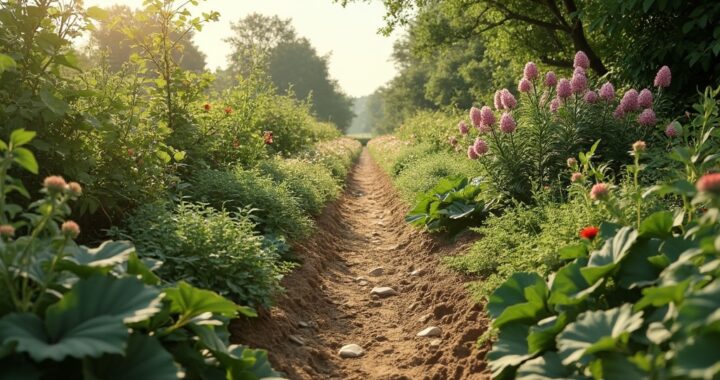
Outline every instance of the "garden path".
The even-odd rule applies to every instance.
[[[408,205],[400,200],[388,178],[365,150],[349,175],[344,192],[338,200],[329,205],[317,221],[317,230],[311,238],[296,245],[295,253],[303,264],[282,281],[287,292],[277,300],[277,306],[254,319],[237,321],[232,325],[233,341],[269,350],[273,366],[291,379],[479,379],[488,377],[483,359],[487,348],[476,348],[476,339],[488,328],[479,305],[470,299],[461,277],[443,267],[439,261],[442,256],[456,252],[467,242],[449,244],[434,239],[403,222]],[[338,352],[346,344],[358,344],[365,352],[359,358],[341,358]],[[384,297],[371,294],[373,287],[392,287],[398,294]],[[431,326],[441,328],[440,337],[417,337],[417,333]]]

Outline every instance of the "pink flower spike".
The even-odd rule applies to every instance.
[[[646,89],[644,89],[639,93],[638,100],[638,105],[643,108],[648,108],[652,106],[653,102],[653,96],[650,90]]]
[[[566,79],[562,78],[564,79],[560,79],[557,85],[557,89],[556,89],[558,97],[562,99],[566,99],[572,95],[572,86],[570,82]]]
[[[465,135],[469,132],[469,128],[466,122],[464,121],[460,121],[458,124],[458,128],[459,132],[463,135]]]
[[[475,107],[471,107],[469,115],[473,126],[478,127],[481,123],[481,114],[480,109],[479,109]]]
[[[467,155],[469,159],[474,160],[478,158],[479,157],[475,151],[473,145],[469,145],[467,151]]]
[[[590,62],[588,56],[582,51],[578,51],[575,56],[574,59],[574,67],[580,67],[584,69],[588,69],[590,65]]]
[[[518,91],[522,93],[527,93],[531,91],[532,87],[532,83],[526,78],[522,78],[519,83],[518,86]]]
[[[531,62],[527,62],[524,68],[524,78],[529,80],[533,80],[538,78],[539,74],[538,69],[535,63]]]
[[[654,87],[666,88],[670,86],[672,77],[670,69],[668,66],[662,66],[657,73],[654,82]]]
[[[596,200],[603,200],[607,198],[609,194],[610,189],[608,185],[604,183],[596,183],[591,189],[590,194],[589,194],[591,199]]]
[[[503,109],[502,100],[502,94],[500,90],[499,90],[495,92],[494,99],[494,105],[496,110],[500,110]]]
[[[579,172],[573,172],[571,176],[571,182],[575,183],[580,181],[581,179],[582,181],[583,175]]]
[[[557,112],[560,106],[560,99],[556,98],[554,98],[550,103],[550,110],[553,114]]]
[[[611,82],[607,82],[601,86],[599,93],[600,98],[601,98],[606,101],[611,101],[614,99],[615,95],[615,91],[614,87]]]
[[[667,137],[671,138],[678,137],[682,132],[682,127],[678,121],[673,121],[666,126],[666,128],[664,132]]]
[[[598,96],[596,92],[591,90],[588,90],[585,94],[583,98],[586,103],[593,104],[597,102],[598,100]]]
[[[619,104],[613,113],[613,117],[616,119],[621,119],[625,117],[625,112],[621,104]]]
[[[580,74],[587,76],[586,71],[584,68],[580,67],[575,67],[573,73],[573,75]]]
[[[488,127],[492,127],[495,123],[496,119],[494,114],[490,107],[484,105],[480,111],[480,119],[481,123],[480,124]]]
[[[500,122],[500,130],[504,133],[509,134],[515,132],[516,128],[516,123],[513,118],[511,114],[506,112],[502,116]]]
[[[557,84],[557,78],[555,73],[551,71],[550,71],[546,73],[545,80],[544,82],[547,87],[555,87]]]
[[[477,138],[472,147],[475,153],[479,156],[485,155],[489,150],[489,147],[487,143],[483,140],[479,138]]]
[[[620,105],[625,113],[633,112],[639,109],[638,99],[639,95],[635,89],[630,89],[624,94],[621,100]]]
[[[501,101],[505,109],[506,109],[510,110],[515,108],[517,104],[517,102],[515,98],[509,90],[505,89],[504,88],[501,92]]]
[[[587,88],[587,79],[585,75],[577,73],[578,74],[574,74],[571,80],[571,88],[573,93],[576,94],[580,94],[585,92]]]
[[[637,120],[640,125],[645,126],[653,126],[657,123],[656,116],[654,112],[651,108],[647,108],[649,109],[645,109],[638,117]]]

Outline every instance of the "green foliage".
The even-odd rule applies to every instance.
[[[262,161],[258,168],[263,173],[271,177],[278,186],[284,187],[290,189],[292,195],[296,197],[302,210],[311,214],[318,214],[324,207],[327,202],[335,197],[339,190],[338,182],[333,177],[329,170],[321,164],[298,159],[284,160],[275,157],[275,159]]]
[[[439,153],[420,156],[413,160],[398,161],[395,165],[397,168],[403,162],[405,169],[401,171],[394,181],[404,199],[410,201],[415,200],[420,194],[431,191],[442,179],[451,176],[455,177],[474,178],[481,174],[480,168],[473,162],[465,159],[461,155],[450,153]]]
[[[255,225],[247,216],[216,210],[203,205],[182,202],[174,206],[155,203],[140,207],[127,221],[127,234],[142,253],[143,257],[161,261],[165,264],[157,270],[160,277],[172,281],[185,280],[197,287],[208,288],[244,304],[266,306],[271,304],[272,296],[280,289],[278,280],[283,271],[276,252],[266,247],[261,236],[254,231]]]
[[[461,117],[460,115],[454,112],[424,111],[420,111],[402,123],[397,130],[396,135],[401,139],[412,142],[414,144],[423,144],[430,145],[435,151],[450,150],[451,146],[448,142],[449,137],[456,135],[457,131],[452,130],[447,126],[456,124]]]
[[[269,177],[256,170],[246,170],[239,167],[232,170],[198,170],[192,175],[190,192],[194,200],[208,204],[218,210],[227,210],[252,209],[252,216],[258,221],[257,229],[266,233],[279,233],[292,239],[306,236],[310,231],[312,224],[311,220],[304,214],[297,199],[293,195],[292,190],[285,185],[278,185]]]
[[[483,218],[489,209],[478,197],[482,190],[481,185],[475,180],[470,181],[466,176],[449,176],[440,180],[437,185],[424,194],[418,195],[414,208],[410,210],[405,219],[408,223],[418,226],[423,226],[431,231],[445,230],[454,233],[459,231],[469,225],[476,223],[478,219]]]
[[[8,195],[28,195],[22,183],[8,174],[16,165],[35,173],[38,169],[33,153],[24,146],[32,142],[36,133],[17,129],[7,142],[0,142],[0,223],[0,341],[3,375],[13,378],[111,378],[168,379],[217,377],[255,379],[277,375],[269,365],[265,352],[228,345],[228,320],[239,315],[254,316],[254,310],[237,305],[213,292],[198,289],[184,283],[164,288],[157,287],[159,280],[147,265],[151,263],[139,259],[133,245],[126,241],[108,241],[93,249],[78,245],[74,240],[80,232],[77,224],[66,219],[71,211],[68,203],[78,197],[83,189],[76,183],[67,184],[61,176],[45,178],[41,198],[26,209],[10,202]]]

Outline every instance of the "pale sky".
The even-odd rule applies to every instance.
[[[207,67],[213,70],[218,67],[226,67],[226,57],[230,49],[222,40],[231,34],[230,24],[251,13],[257,12],[266,15],[279,15],[282,19],[290,18],[299,35],[309,39],[320,55],[331,53],[329,68],[331,77],[337,80],[342,88],[347,94],[357,97],[369,94],[392,78],[396,72],[394,65],[390,60],[393,43],[397,37],[397,33],[390,37],[379,35],[376,30],[383,25],[384,8],[380,1],[353,3],[344,8],[330,0],[208,0],[197,6],[197,12],[213,10],[220,12],[221,16],[220,21],[208,24],[195,37],[195,42],[207,56]],[[143,0],[85,0],[85,5],[106,7],[115,4],[124,4],[134,8],[141,7]]]

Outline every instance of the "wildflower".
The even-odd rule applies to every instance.
[[[591,90],[588,90],[585,94],[583,98],[586,103],[593,104],[597,102],[598,100],[598,96],[596,92]]]
[[[606,101],[610,101],[614,99],[615,94],[615,90],[613,85],[609,82],[605,82],[601,87],[599,92],[600,98],[601,98]]]
[[[468,147],[467,154],[469,159],[474,160],[478,158],[479,157],[477,153],[475,152],[474,147],[475,146],[471,145],[469,146]]]
[[[574,157],[571,157],[567,159],[566,163],[569,168],[572,168],[576,166],[578,162],[577,161]]]
[[[672,77],[670,69],[668,66],[662,66],[657,73],[654,82],[655,87],[665,88],[670,86]]]
[[[82,188],[80,184],[76,182],[72,182],[68,183],[67,188],[72,195],[76,196],[80,196],[82,193]]]
[[[475,127],[477,127],[482,123],[480,110],[476,107],[472,107],[470,110],[469,116],[472,123]]]
[[[488,152],[489,148],[488,144],[483,140],[479,138],[477,138],[472,147],[475,152],[478,156],[482,156]]]
[[[638,105],[643,108],[648,108],[652,106],[653,102],[653,96],[650,90],[646,89],[644,89],[639,93],[638,100]]]
[[[206,112],[211,110],[212,106],[208,103],[205,103],[203,106],[203,108]]]
[[[673,138],[679,136],[682,132],[682,127],[678,121],[673,121],[667,125],[665,130],[664,132],[667,137]]]
[[[486,106],[483,106],[481,110],[479,111],[481,124],[487,127],[492,127],[495,123],[496,119],[494,114],[490,107]]]
[[[585,75],[583,74],[578,73],[574,74],[571,80],[571,88],[573,93],[575,94],[579,94],[584,92],[587,88],[587,79]]]
[[[271,131],[264,131],[263,134],[264,143],[268,145],[273,144],[273,132]]]
[[[551,113],[556,113],[558,110],[560,106],[560,101],[557,97],[550,102],[550,109]]]
[[[638,99],[639,95],[635,89],[629,89],[623,96],[621,100],[620,105],[625,113],[636,111],[639,109]]]
[[[512,133],[515,131],[516,127],[516,123],[513,118],[512,115],[506,112],[502,116],[500,122],[500,130],[504,133]]]
[[[586,54],[582,51],[578,51],[575,56],[574,59],[574,65],[573,65],[575,68],[579,67],[584,69],[588,69],[590,65],[590,63],[589,59]]]
[[[529,80],[533,80],[537,78],[539,75],[538,69],[535,63],[531,62],[527,62],[524,68],[524,78]]]
[[[613,117],[616,119],[621,119],[625,117],[625,112],[622,106],[622,104],[618,104],[618,105],[613,113]]]
[[[44,179],[43,183],[43,187],[52,192],[61,192],[65,190],[67,186],[65,179],[61,176],[53,175],[54,176],[49,176]]]
[[[225,114],[228,115],[232,114],[233,110],[230,106],[229,106],[224,109]]]
[[[607,198],[609,194],[609,187],[607,184],[603,183],[597,183],[591,188],[590,193],[590,198],[594,200],[603,200]]]
[[[559,80],[558,84],[556,89],[558,97],[562,99],[565,99],[571,96],[572,92],[572,87],[571,82],[564,78]]]
[[[580,181],[584,178],[583,177],[582,173],[578,172],[574,172],[571,176],[571,182],[575,183]]]
[[[596,237],[599,232],[599,228],[595,226],[587,226],[580,231],[579,236],[584,239],[588,240],[592,240]]]
[[[526,78],[522,78],[519,83],[518,86],[518,91],[522,93],[527,93],[531,91],[532,87],[531,81]]]
[[[494,105],[496,110],[500,110],[503,109],[502,98],[502,94],[500,90],[499,90],[495,92],[494,97]]]
[[[634,143],[633,142],[632,148],[634,153],[644,152],[646,150],[647,146],[645,142],[641,140],[639,140]]]
[[[460,121],[458,124],[458,128],[459,132],[463,135],[465,135],[469,132],[469,128],[466,122],[464,121]]]
[[[716,194],[720,194],[720,173],[709,173],[711,174],[706,174],[701,177],[696,184],[697,191]]]
[[[61,229],[62,233],[66,236],[73,239],[77,237],[80,233],[80,229],[79,225],[75,222],[71,220],[67,220],[69,221],[66,221],[62,224]]]
[[[657,122],[655,113],[654,112],[651,108],[647,108],[649,109],[645,109],[640,115],[639,114],[637,120],[640,125],[645,126],[654,126]]]
[[[5,225],[0,225],[0,236],[5,237],[13,237],[15,234],[15,228],[11,225],[3,224]]]
[[[549,70],[546,74],[544,82],[546,86],[551,88],[556,86],[557,84],[557,78],[555,73]]]
[[[573,71],[573,75],[580,75],[587,76],[586,71],[586,70],[580,67],[576,67]]]
[[[456,146],[458,142],[456,137],[455,136],[451,136],[449,139],[449,141],[450,145],[455,146]]]
[[[509,90],[505,89],[504,88],[501,92],[501,100],[502,104],[505,109],[513,109],[517,106],[517,102],[515,98]]]

